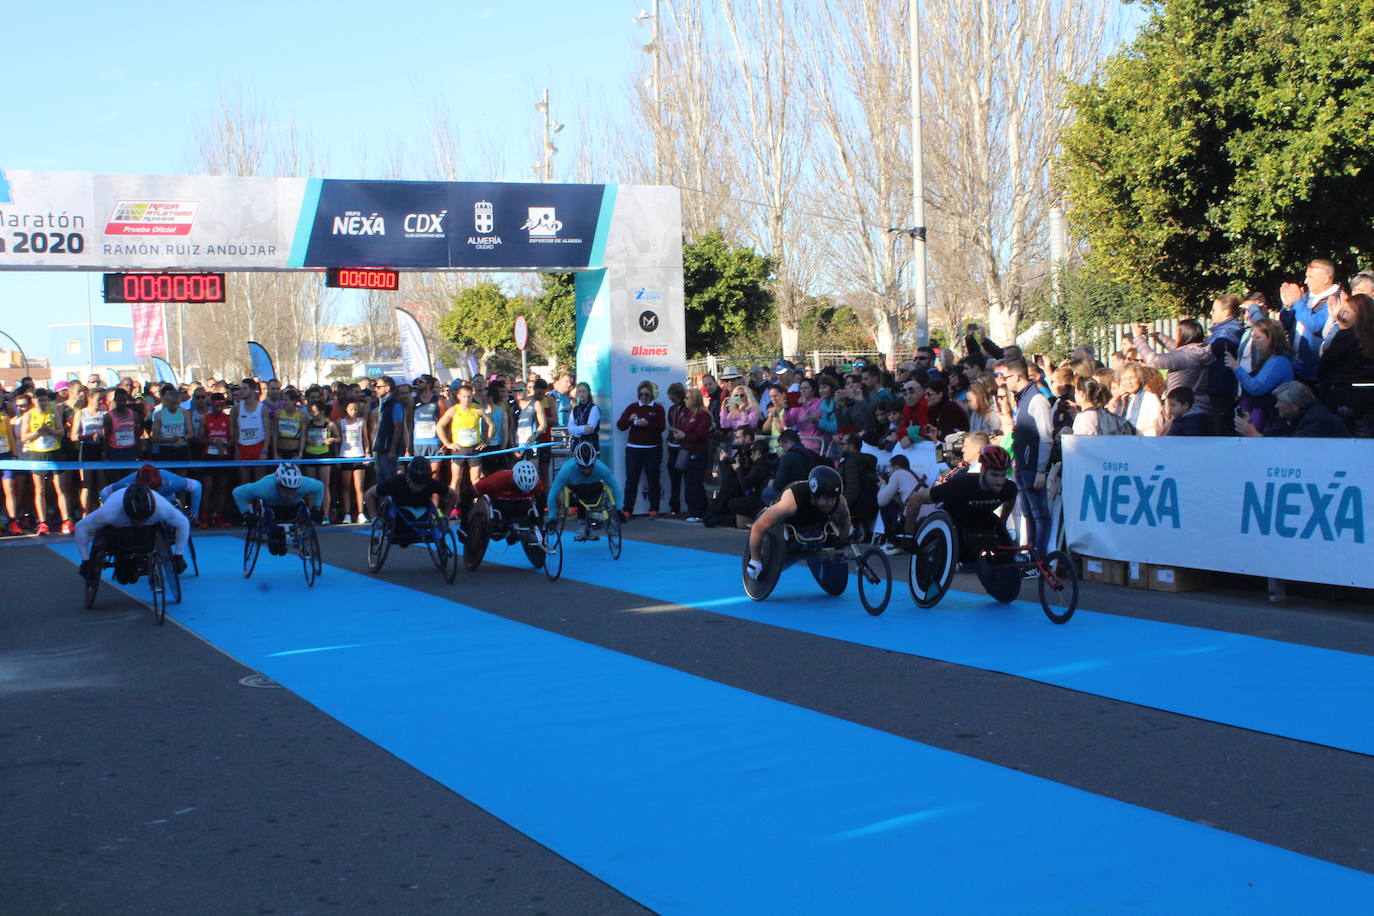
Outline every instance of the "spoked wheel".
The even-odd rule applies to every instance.
[[[848,563],[843,561],[811,559],[807,561],[807,565],[818,585],[829,595],[836,596],[843,594],[847,587],[849,579],[849,570]]]
[[[1009,563],[992,564],[985,558],[979,558],[975,564],[975,572],[987,594],[999,603],[1008,604],[1019,598],[1022,585],[1022,571],[1020,566]]]
[[[247,531],[245,535],[243,566],[243,575],[245,579],[251,577],[261,549],[261,528],[256,526]]]
[[[322,569],[322,561],[318,536],[312,524],[297,533],[300,539],[300,551],[305,579],[308,587],[313,587]]]
[[[761,546],[761,560],[764,567],[757,579],[750,577],[748,570],[750,553],[747,542],[742,559],[742,581],[745,592],[752,600],[759,601],[765,600],[774,589],[782,572],[784,547],[782,532],[775,526],[765,534]]]
[[[949,589],[956,567],[958,552],[958,535],[951,516],[942,510],[937,510],[922,521],[910,545],[913,550],[909,557],[909,587],[912,598],[918,607],[931,608],[940,602]]]
[[[621,557],[623,543],[622,538],[621,523],[618,510],[612,510],[608,513],[605,525],[605,531],[610,552],[613,559],[617,560]]]
[[[1078,579],[1073,558],[1065,551],[1053,551],[1043,561],[1039,584],[1039,599],[1045,615],[1056,624],[1065,624],[1075,613],[1078,595]]]
[[[890,600],[892,590],[891,567],[886,555],[878,548],[870,547],[862,552],[857,561],[858,586],[861,601],[866,611],[873,616],[881,615],[885,611]]]
[[[470,571],[476,570],[480,564],[489,544],[492,520],[490,503],[483,497],[477,501],[469,511],[466,524],[463,556],[466,569]]]
[[[95,575],[86,577],[84,589],[84,604],[86,609],[92,608],[99,589],[100,584],[103,574],[103,570],[97,570]],[[97,554],[93,551],[91,556],[96,558]]]
[[[545,553],[543,568],[550,581],[557,581],[561,574],[564,559],[561,542],[562,526],[556,524],[547,528],[542,534],[542,542]]]
[[[458,566],[458,550],[456,533],[442,513],[435,511],[431,520],[431,529],[432,539],[427,545],[431,559],[440,571],[446,583],[451,584],[455,579]]]
[[[165,622],[167,595],[165,575],[166,566],[156,558],[150,558],[148,565],[147,575],[151,589],[152,597],[151,605],[155,616],[156,625],[161,625]]]
[[[392,540],[393,530],[393,522],[386,511],[380,510],[371,523],[368,551],[368,563],[370,571],[374,573],[380,572],[388,555]]]

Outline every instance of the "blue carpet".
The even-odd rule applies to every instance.
[[[174,618],[225,652],[281,683],[341,722],[644,905],[663,913],[1092,912],[1301,912],[1366,912],[1374,893],[1373,876],[920,744],[546,632],[376,579],[327,566],[315,590],[305,589],[298,559],[263,556],[252,581],[239,577],[240,541],[209,537],[198,544],[204,576],[187,582],[185,603],[170,610]],[[557,586],[531,579],[527,599],[536,602],[557,594]],[[74,560],[71,546],[53,548]]]
[[[936,609],[920,610],[911,600],[905,581],[894,582],[891,603],[882,618],[871,618],[863,611],[854,582],[838,599],[823,594],[803,564],[785,571],[773,595],[762,603],[749,600],[742,591],[739,557],[626,540],[621,561],[612,561],[604,542],[573,543],[566,534],[563,578],[650,597],[660,603],[686,606],[808,633],[1012,675],[1197,718],[1367,754],[1374,754],[1374,724],[1368,701],[1374,694],[1374,657],[1192,627],[1080,610],[1068,624],[1058,627],[1047,620],[1039,607],[1035,582],[1026,582],[1022,595],[1032,601],[1002,606],[985,595],[951,591]],[[531,569],[521,550],[515,548],[489,555],[491,563]],[[531,583],[530,588],[555,596],[557,585]]]

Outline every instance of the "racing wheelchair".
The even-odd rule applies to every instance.
[[[464,525],[463,550],[464,566],[474,572],[480,565],[489,545],[494,541],[511,545],[519,543],[532,567],[543,570],[551,581],[556,581],[561,574],[563,562],[560,534],[556,523],[545,528],[533,499],[501,501],[500,507],[490,496],[482,494],[467,511]],[[521,513],[521,503],[528,503]]]
[[[386,497],[371,524],[368,558],[369,569],[374,573],[381,572],[392,544],[403,549],[417,543],[424,545],[431,560],[449,585],[455,581],[458,565],[458,532],[441,511],[430,503],[423,509],[399,508],[393,499]]]
[[[949,512],[937,509],[923,519],[912,537],[897,540],[909,553],[909,587],[913,601],[921,608],[931,608],[937,605],[949,589],[955,572],[960,568],[974,572],[988,595],[1000,603],[1010,603],[1019,599],[1026,569],[1036,572],[1040,605],[1047,618],[1057,624],[1066,623],[1075,613],[1078,596],[1078,577],[1072,557],[1065,551],[1055,550],[1042,557],[1034,545],[1013,545],[1008,537],[999,537],[997,533],[961,535]]]
[[[92,608],[105,570],[113,570],[115,581],[130,586],[140,578],[147,578],[151,590],[153,610],[156,624],[164,624],[169,588],[175,604],[181,601],[180,581],[173,556],[171,535],[162,524],[105,528],[95,534],[91,541],[90,557],[98,565],[93,574],[85,577],[84,600],[86,609]]]
[[[765,533],[761,546],[762,570],[757,579],[750,577],[748,567],[751,557],[747,542],[742,559],[742,580],[746,595],[756,601],[763,601],[771,594],[784,570],[798,562],[805,562],[818,585],[828,594],[835,596],[843,594],[848,584],[851,563],[855,569],[861,603],[869,615],[878,616],[885,611],[891,596],[891,567],[886,555],[876,547],[846,544],[833,522],[826,522],[820,529],[803,530],[786,523],[772,527]]]
[[[307,587],[312,587],[322,570],[322,559],[319,542],[311,511],[303,500],[297,500],[292,506],[266,506],[260,499],[250,502],[250,510],[257,520],[248,530],[245,537],[243,561],[243,578],[251,577],[262,547],[273,539],[275,529],[279,529],[287,550],[295,549],[301,558]]]
[[[596,541],[604,532],[612,559],[618,560],[621,556],[623,544],[619,513],[610,509],[608,488],[603,482],[570,485],[566,490],[559,508],[557,530],[560,541],[567,524],[571,501],[575,501],[579,519],[579,530],[573,536],[573,542]]]

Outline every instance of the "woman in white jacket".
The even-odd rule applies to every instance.
[[[1163,406],[1158,396],[1147,389],[1145,373],[1151,371],[1139,363],[1127,363],[1118,373],[1121,389],[1119,394],[1114,398],[1110,408],[1116,415],[1132,424],[1140,435],[1153,437],[1160,435],[1163,422]]]

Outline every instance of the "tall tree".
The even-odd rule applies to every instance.
[[[482,372],[485,376],[488,362],[498,349],[514,348],[513,327],[514,317],[508,297],[495,283],[484,282],[465,289],[453,296],[450,309],[438,322],[439,333],[447,340],[465,350],[477,352]]]
[[[1333,0],[1179,0],[1153,7],[1153,15],[1130,46],[1114,55],[1100,76],[1077,87],[1072,95],[1078,118],[1066,135],[1062,165],[1072,224],[1088,244],[1090,261],[1116,277],[1138,279],[1157,299],[1176,307],[1232,287],[1238,281],[1272,287],[1313,257],[1330,256],[1351,266],[1374,258],[1374,29],[1374,0],[1338,3]]]
[[[759,322],[773,317],[770,288],[774,263],[771,258],[760,255],[751,248],[730,245],[719,230],[712,230],[683,245],[686,334],[687,351],[692,354],[730,352],[737,338]]]

